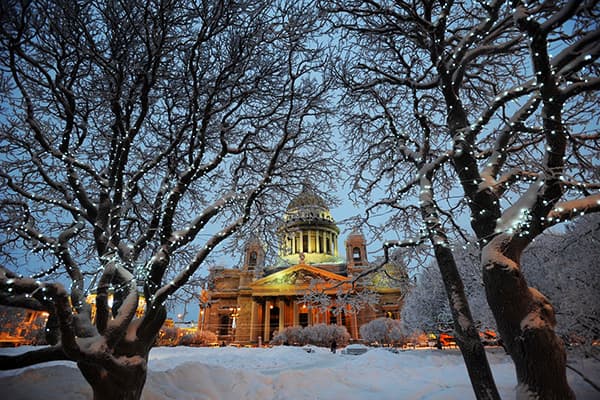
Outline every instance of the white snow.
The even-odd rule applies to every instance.
[[[531,216],[530,213],[538,198],[540,188],[544,185],[544,179],[538,178],[519,199],[516,203],[506,210],[496,222],[496,232],[498,233],[507,232],[511,234],[516,231],[525,227],[530,223]]]
[[[164,347],[154,348],[150,354],[148,379],[142,396],[144,400],[176,399],[181,400],[219,400],[258,399],[262,400],[339,399],[357,400],[362,399],[445,399],[474,399],[462,358],[457,350],[410,350],[395,354],[384,349],[371,348],[367,353],[357,356],[331,353],[328,349],[319,348],[311,354],[299,347],[280,346],[272,348],[216,348]],[[0,371],[0,384],[2,388],[2,397],[14,400],[43,398],[73,400],[91,398],[91,390],[73,363],[55,362],[14,371]],[[489,358],[502,398],[514,398],[516,385],[514,367],[501,348],[488,349]],[[569,371],[569,379],[579,399],[596,399],[598,393],[579,377]],[[600,363],[588,364],[585,371],[589,377],[599,377]],[[21,352],[27,348],[0,349],[0,354]]]

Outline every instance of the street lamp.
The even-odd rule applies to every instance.
[[[229,309],[231,313],[232,323],[231,327],[232,329],[232,340],[235,340],[235,332],[237,325],[237,319],[239,316],[240,307],[234,308],[235,307],[230,307],[230,309]]]
[[[205,310],[203,309],[200,310],[201,318],[200,332],[200,336],[202,339],[204,323]]]

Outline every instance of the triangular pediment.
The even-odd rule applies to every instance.
[[[274,286],[300,286],[305,287],[315,282],[319,282],[327,284],[327,286],[331,286],[348,281],[347,277],[337,274],[312,266],[304,264],[293,266],[260,279],[249,285],[253,288],[262,288]]]

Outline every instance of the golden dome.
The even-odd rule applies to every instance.
[[[316,207],[328,210],[328,208],[324,200],[319,196],[311,189],[305,184],[302,191],[298,196],[291,200],[287,208],[288,211],[296,210],[297,209],[312,208]]]
[[[339,230],[324,200],[311,189],[309,185],[305,184],[300,194],[289,203],[278,231],[281,241],[280,254],[281,258],[291,264],[303,261],[310,264],[315,263],[327,263],[338,262],[338,238]]]

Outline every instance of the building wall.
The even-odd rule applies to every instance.
[[[302,300],[303,288],[286,285],[282,286],[274,285],[272,289],[252,288],[250,283],[244,287],[236,286],[246,272],[238,270],[219,270],[212,276],[213,286],[209,291],[210,305],[205,311],[204,328],[217,334],[219,342],[246,344],[268,343],[275,331],[291,326],[298,326],[302,324],[334,323],[345,326],[352,338],[358,339],[360,326],[380,317],[399,318],[400,302],[400,290],[395,288],[386,288],[381,291],[379,304],[372,307],[366,306],[355,315],[346,311],[344,317],[337,317],[329,311],[322,312],[306,306]],[[338,289],[332,288],[330,296],[334,297]],[[287,270],[282,270],[280,274],[285,274]],[[281,291],[280,296],[275,292]]]

